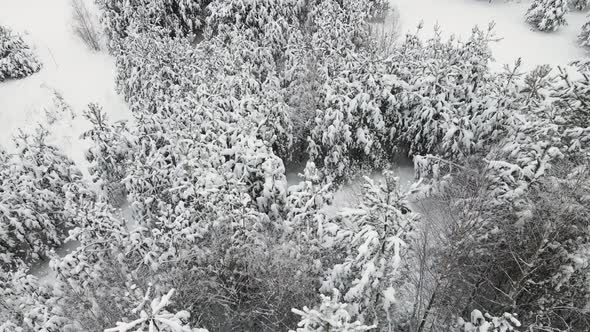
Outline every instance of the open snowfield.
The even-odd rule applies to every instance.
[[[445,37],[454,34],[463,39],[467,38],[473,27],[477,25],[485,29],[490,21],[496,22],[495,30],[496,36],[503,39],[492,44],[493,55],[496,60],[495,68],[500,69],[505,64],[513,64],[518,57],[522,57],[523,69],[531,69],[538,65],[549,64],[554,66],[563,65],[587,55],[586,51],[578,46],[576,38],[586,20],[587,13],[574,11],[567,14],[568,26],[560,27],[558,31],[548,33],[531,30],[530,26],[525,23],[524,16],[531,2],[530,0],[517,0],[509,2],[501,0],[468,0],[392,0],[393,8],[398,11],[400,19],[399,25],[402,36],[408,31],[415,32],[419,21],[424,20],[424,27],[420,34],[425,37],[433,35],[433,28],[438,22]]]
[[[44,110],[52,105],[53,90],[62,94],[66,102],[73,108],[76,118],[59,121],[49,128],[53,133],[52,140],[77,162],[83,162],[83,144],[78,137],[88,125],[81,115],[87,104],[93,102],[100,103],[113,121],[131,117],[122,98],[116,93],[114,85],[115,68],[114,59],[105,52],[92,52],[74,34],[71,27],[71,10],[69,0],[0,0],[0,24],[8,27],[18,33],[24,34],[24,38],[34,47],[43,65],[41,71],[24,79],[8,81],[0,83],[0,144],[9,148],[11,138],[19,128],[30,131],[38,123],[46,125]]]

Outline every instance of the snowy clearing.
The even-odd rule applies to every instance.
[[[35,50],[43,64],[41,71],[24,79],[0,82],[0,144],[9,148],[11,138],[21,128],[27,131],[33,128],[38,123],[45,125],[44,109],[51,106],[54,90],[63,95],[64,99],[73,109],[76,116],[74,120],[59,121],[51,127],[52,140],[79,164],[84,162],[84,143],[79,140],[80,134],[88,127],[88,123],[81,115],[89,102],[98,102],[114,121],[129,118],[130,114],[121,96],[116,93],[114,85],[115,67],[113,58],[105,52],[92,52],[73,33],[71,27],[71,9],[68,0],[41,1],[37,0],[0,0],[0,23],[23,35]]]
[[[580,31],[581,27],[586,21],[587,12],[570,11],[567,15],[568,26],[561,27],[555,32],[545,33],[532,30],[530,26],[525,23],[524,15],[531,1],[514,2],[479,0],[392,0],[393,7],[398,11],[400,19],[400,31],[402,35],[408,32],[415,32],[419,21],[424,20],[424,27],[421,35],[425,37],[433,36],[433,27],[438,23],[445,37],[454,34],[462,39],[468,36],[472,28],[477,25],[484,29],[492,21],[496,23],[495,30],[497,36],[503,40],[491,44],[493,55],[496,60],[495,68],[500,69],[505,64],[513,64],[518,57],[522,57],[524,69],[531,69],[538,65],[549,64],[553,66],[563,65],[588,55],[586,51],[578,46],[576,38]]]

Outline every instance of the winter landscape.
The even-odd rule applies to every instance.
[[[378,331],[423,332],[590,331],[590,0],[0,0],[0,332],[112,331],[187,332],[245,331],[342,332]]]

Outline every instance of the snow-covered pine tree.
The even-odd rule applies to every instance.
[[[581,31],[578,37],[578,41],[582,47],[590,47],[590,20],[589,20],[581,27]]]
[[[294,227],[296,231],[305,232],[307,239],[315,236],[322,237],[322,231],[321,226],[325,216],[320,210],[325,206],[332,202],[334,186],[326,182],[317,168],[314,163],[310,161],[307,164],[302,175],[304,179],[299,184],[289,187],[289,194],[287,198],[288,210],[287,218],[290,227]],[[310,234],[312,230],[316,230],[319,234]]]
[[[92,199],[92,195],[86,188],[82,180],[82,174],[69,159],[56,148],[46,143],[47,131],[39,126],[33,135],[21,133],[15,140],[17,152],[11,155],[0,150],[0,212],[0,231],[1,267],[5,269],[24,263],[36,262],[45,255],[46,251],[62,244],[67,234],[67,230],[79,223],[76,219],[78,204],[87,199]]]
[[[84,113],[85,118],[90,121],[93,127],[90,130],[83,133],[82,138],[91,139],[94,144],[86,153],[86,159],[91,163],[89,170],[94,182],[98,182],[98,186],[110,203],[114,206],[120,206],[124,200],[127,193],[122,181],[126,174],[126,163],[133,147],[133,139],[124,122],[120,122],[113,124],[109,123],[106,113],[102,109],[99,105],[91,103],[88,108]]]
[[[21,269],[0,274],[0,318],[0,332],[52,331],[66,331],[73,326],[68,326],[69,321],[64,314],[67,311],[63,304],[61,295],[58,289],[51,284],[47,284],[40,282],[39,278],[24,272],[25,269]]]
[[[561,26],[567,24],[565,16],[569,9],[569,5],[567,0],[534,0],[525,15],[525,20],[536,29],[542,31],[555,31]]]
[[[515,329],[521,326],[520,321],[513,315],[509,313],[505,313],[499,317],[495,317],[489,314],[482,314],[482,312],[476,309],[471,312],[470,322],[466,322],[460,317],[458,321],[458,328],[457,332],[509,332],[518,331]]]
[[[26,44],[22,37],[6,27],[0,25],[0,82],[9,79],[17,79],[26,77],[39,71],[42,67],[41,63],[33,52],[30,46]]]
[[[151,285],[147,290],[144,297],[139,305],[132,310],[132,314],[139,315],[139,318],[128,322],[117,322],[116,327],[104,329],[104,332],[120,332],[154,330],[165,332],[209,332],[205,329],[192,328],[185,322],[190,316],[189,311],[183,310],[179,311],[173,314],[165,310],[165,307],[169,306],[175,290],[173,288],[167,293],[150,301],[150,297]]]
[[[560,68],[557,83],[553,87],[552,95],[555,99],[555,104],[561,111],[559,112],[560,116],[559,120],[564,121],[564,124],[573,127],[579,127],[584,128],[590,126],[590,68],[587,64],[581,63],[577,63],[577,78],[572,77],[565,68]]]
[[[570,6],[575,9],[581,11],[587,9],[590,4],[590,0],[569,0]]]
[[[127,37],[130,32],[129,29],[144,31],[146,27],[153,26],[157,26],[161,28],[171,37],[187,37],[201,32],[203,28],[205,12],[205,8],[212,0],[136,0],[132,1],[124,0],[96,0],[102,12],[101,18],[109,44],[110,48],[116,47],[122,39]]]
[[[532,109],[535,108],[545,107],[544,103],[546,103],[550,97],[551,91],[555,83],[555,78],[551,72],[552,68],[548,65],[541,65],[543,66],[538,66],[525,76],[524,81],[524,85],[520,92],[524,96],[523,105]]]
[[[348,311],[347,304],[340,302],[340,294],[338,290],[334,288],[332,297],[321,294],[320,295],[322,301],[319,307],[315,309],[310,309],[305,307],[301,310],[297,309],[293,309],[294,314],[301,316],[301,320],[298,324],[299,328],[295,331],[289,332],[359,332],[370,331],[376,327],[364,325],[357,320],[353,322],[351,315]]]
[[[70,119],[70,120],[75,118],[75,114],[71,106],[65,100],[62,94],[58,91],[54,89],[51,89],[52,93],[52,103],[49,107],[45,108],[45,115],[47,122],[51,125],[62,120],[66,119]]]
[[[488,44],[494,40],[493,23],[485,30],[474,28],[469,39],[465,41],[459,41],[454,39],[442,40],[440,31],[436,28],[434,37],[424,41],[413,35],[408,35],[402,47],[395,50],[393,55],[386,60],[387,67],[383,75],[384,88],[389,94],[381,107],[387,131],[383,133],[382,145],[394,147],[402,142],[409,149],[408,154],[427,154],[432,153],[451,158],[461,158],[476,151],[484,146],[483,141],[492,138],[493,130],[501,129],[500,121],[505,110],[500,98],[507,94],[497,92],[501,77],[490,73],[488,65],[492,59]]]
[[[348,311],[353,319],[365,324],[375,324],[379,330],[395,327],[396,321],[396,289],[403,281],[401,275],[404,248],[412,237],[417,218],[405,205],[403,196],[399,192],[399,178],[395,177],[392,171],[384,171],[385,183],[377,184],[367,177],[363,190],[363,202],[355,209],[344,209],[330,227],[332,230],[324,236],[326,245],[345,250],[346,254],[344,261],[333,266],[323,284],[321,290],[326,293],[333,289],[337,289],[344,294],[344,302],[350,305]]]

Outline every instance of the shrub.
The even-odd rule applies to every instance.
[[[30,47],[26,44],[22,37],[16,34],[6,27],[0,26],[0,82],[1,82],[7,79],[16,79],[26,77],[40,70],[42,66]]]
[[[543,31],[553,31],[557,30],[559,26],[566,25],[565,15],[568,11],[568,2],[565,0],[534,0],[526,13],[526,21],[536,29]]]
[[[0,221],[0,268],[10,268],[23,262],[27,263],[36,261],[43,257],[48,249],[55,248],[63,243],[68,229],[76,224],[77,203],[84,197],[90,197],[82,181],[82,175],[68,158],[53,146],[46,144],[47,131],[40,127],[34,135],[21,134],[15,141],[18,153],[11,155],[0,150]]]
[[[102,11],[102,15],[101,19],[105,29],[106,36],[109,42],[109,47],[114,47],[120,39],[127,37],[129,33],[128,29],[131,27],[135,29],[142,30],[148,26],[156,26],[161,28],[167,32],[170,37],[185,37],[201,32],[204,24],[204,10],[211,0],[136,0],[132,1],[124,0],[96,0]]]

